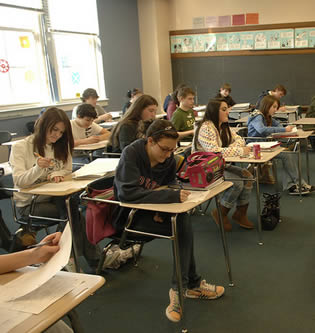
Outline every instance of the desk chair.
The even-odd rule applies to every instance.
[[[102,213],[100,222],[96,216],[94,223],[105,223],[105,229],[103,229],[103,235],[108,235],[103,238],[109,238],[110,240],[103,249],[100,258],[96,273],[96,274],[100,274],[103,268],[107,253],[111,246],[117,244],[122,251],[131,248],[133,256],[134,264],[137,268],[138,262],[138,258],[140,257],[144,244],[161,235],[145,235],[144,233],[133,230],[130,230],[133,219],[133,217],[137,210],[135,209],[130,212],[127,223],[123,231],[117,232],[111,227],[111,216],[105,217]],[[102,197],[113,197],[113,192],[112,190],[114,177],[100,179],[90,184],[88,188],[83,192],[81,193],[80,198],[82,203],[87,203],[88,207],[87,209],[95,209],[94,205],[105,204],[107,208],[111,205],[110,216],[113,211],[120,203],[111,199],[101,199],[102,195],[96,196],[93,197],[92,191],[96,191],[100,192],[108,190],[106,196]],[[134,247],[137,244],[141,245],[138,253],[135,252]],[[87,220],[87,224],[91,222]],[[104,230],[108,227],[108,231]]]
[[[62,231],[63,227],[68,220],[68,218],[64,219],[53,218],[49,217],[39,216],[34,215],[34,211],[36,204],[36,200],[38,197],[38,195],[33,195],[32,198],[30,213],[28,218],[23,217],[18,215],[16,206],[15,201],[13,195],[11,195],[11,206],[14,222],[21,226],[15,233],[14,233],[9,251],[9,252],[13,252],[17,245],[17,241],[18,237],[25,229],[29,231],[33,230],[36,231],[43,229],[45,230],[47,235],[49,234],[48,228],[53,226],[57,226],[56,231]],[[0,190],[4,190],[12,193],[17,191],[17,189],[11,188],[3,188]]]

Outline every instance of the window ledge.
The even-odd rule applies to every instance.
[[[43,108],[53,107],[57,107],[60,108],[65,111],[72,111],[73,107],[81,103],[81,101],[72,101],[72,102],[53,104],[49,105],[23,106],[10,109],[0,109],[0,118],[1,120],[6,119],[24,117],[28,117],[36,115],[38,115]],[[106,98],[98,100],[98,104],[102,106],[107,106],[108,104],[108,99]]]

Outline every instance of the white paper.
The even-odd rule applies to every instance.
[[[190,193],[190,194],[185,202],[185,203],[194,202],[203,202],[209,193],[208,191],[190,191],[189,189]]]
[[[0,308],[4,308],[29,313],[38,314],[44,310],[49,306],[71,291],[75,288],[82,282],[78,277],[69,279],[64,275],[55,275],[40,287],[34,290],[26,295],[14,300],[7,302],[0,302]]]
[[[31,314],[29,313],[13,311],[5,308],[1,308],[0,313],[1,311],[0,322],[1,332],[4,333],[8,332],[18,325],[31,316]]]
[[[0,298],[1,302],[13,300],[28,294],[29,293],[38,288],[50,279],[68,263],[71,251],[72,237],[70,227],[68,222],[59,241],[60,250],[46,263],[42,265],[37,269],[28,272],[11,281],[3,286],[0,287]]]
[[[106,175],[106,173],[115,171],[116,167],[117,167],[119,162],[119,158],[99,158],[90,163],[85,165],[75,172],[73,176],[75,178],[80,178],[90,176],[96,176],[94,177]]]
[[[74,150],[94,150],[104,148],[107,146],[108,142],[108,140],[104,140],[99,142],[90,144],[80,145],[74,148]]]
[[[253,147],[255,145],[260,145],[260,148],[263,149],[269,149],[280,144],[278,141],[273,141],[261,142],[257,141],[259,142],[252,142],[247,144],[248,147]]]
[[[206,105],[200,105],[202,106],[197,106],[193,107],[193,110],[196,111],[205,111],[206,109]]]

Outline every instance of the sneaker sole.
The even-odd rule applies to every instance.
[[[301,195],[306,195],[312,193],[309,191],[303,191],[302,190]],[[290,193],[289,191],[289,195],[296,196],[300,195],[300,193],[299,192],[295,193]]]
[[[165,311],[166,317],[171,321],[176,323],[180,321],[181,319],[181,318],[178,320],[177,320],[170,316],[170,314],[168,312],[168,306]]]
[[[214,300],[219,298],[223,296],[225,292],[225,288],[222,293],[223,294],[218,295],[218,294],[212,297],[202,297],[195,295],[197,296],[191,295],[187,295],[185,292],[184,297],[187,298],[195,299],[208,300]]]

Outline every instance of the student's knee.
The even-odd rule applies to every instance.
[[[249,180],[244,181],[244,187],[247,189],[251,189],[253,186],[253,176],[250,171],[249,171],[246,169],[242,169],[242,177],[243,177]]]

